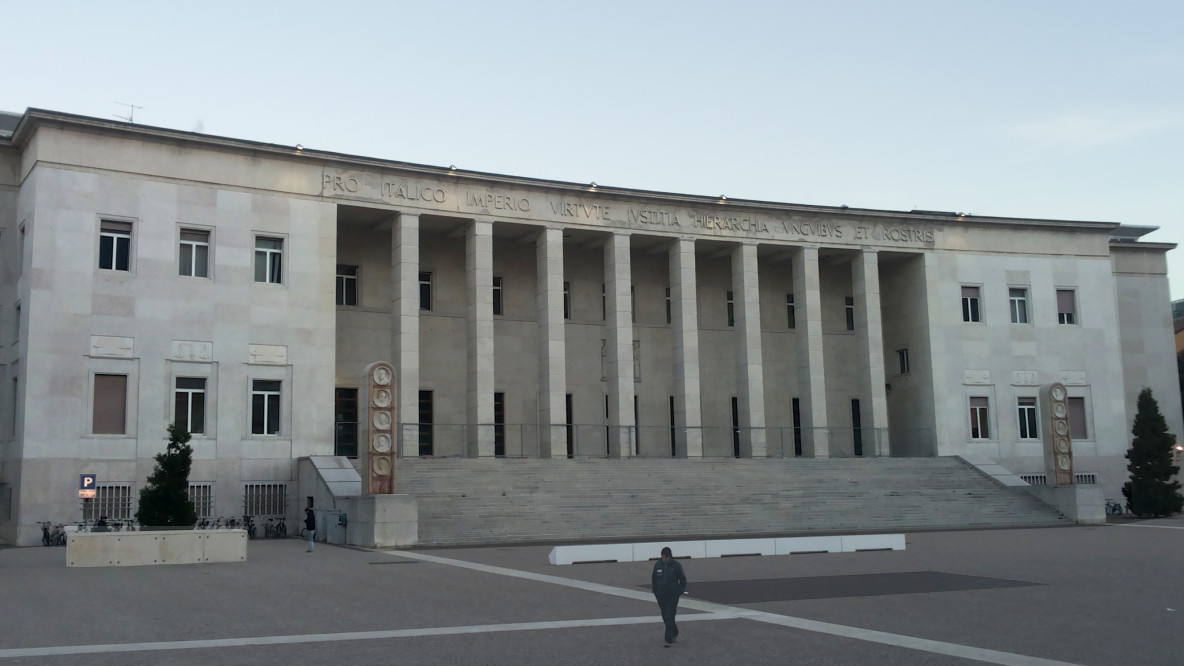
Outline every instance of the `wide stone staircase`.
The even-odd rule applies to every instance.
[[[1007,488],[959,457],[931,458],[658,460],[532,459],[400,459],[396,466],[396,492],[416,495],[419,513],[419,540],[422,545],[442,545],[772,535],[818,533],[891,532],[904,530],[1049,526],[1070,524],[1057,512],[1021,488]]]

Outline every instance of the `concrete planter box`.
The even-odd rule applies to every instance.
[[[128,532],[72,533],[67,536],[67,567],[128,566],[164,564],[184,564],[218,562],[239,562],[247,560],[247,534],[245,530],[220,530],[171,530]]]

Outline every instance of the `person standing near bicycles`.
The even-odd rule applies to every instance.
[[[312,507],[305,508],[305,524],[307,536],[308,547],[306,552],[312,553],[314,549],[314,537],[316,525],[315,515]]]

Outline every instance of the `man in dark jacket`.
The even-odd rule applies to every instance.
[[[313,552],[314,548],[314,537],[316,529],[316,521],[314,512],[312,508],[305,508],[305,522],[307,541],[307,552]]]
[[[657,600],[665,626],[665,643],[664,647],[668,647],[676,640],[679,633],[675,620],[677,605],[680,597],[685,591],[687,582],[681,564],[673,559],[671,548],[663,547],[660,560],[654,564],[652,576],[652,590]]]

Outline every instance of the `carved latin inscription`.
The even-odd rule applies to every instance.
[[[248,356],[248,363],[255,364],[278,365],[286,365],[286,346],[282,345],[263,345],[253,344],[249,345]]]
[[[132,358],[133,352],[133,338],[129,337],[97,336],[91,336],[90,343],[90,356],[100,357]]]

